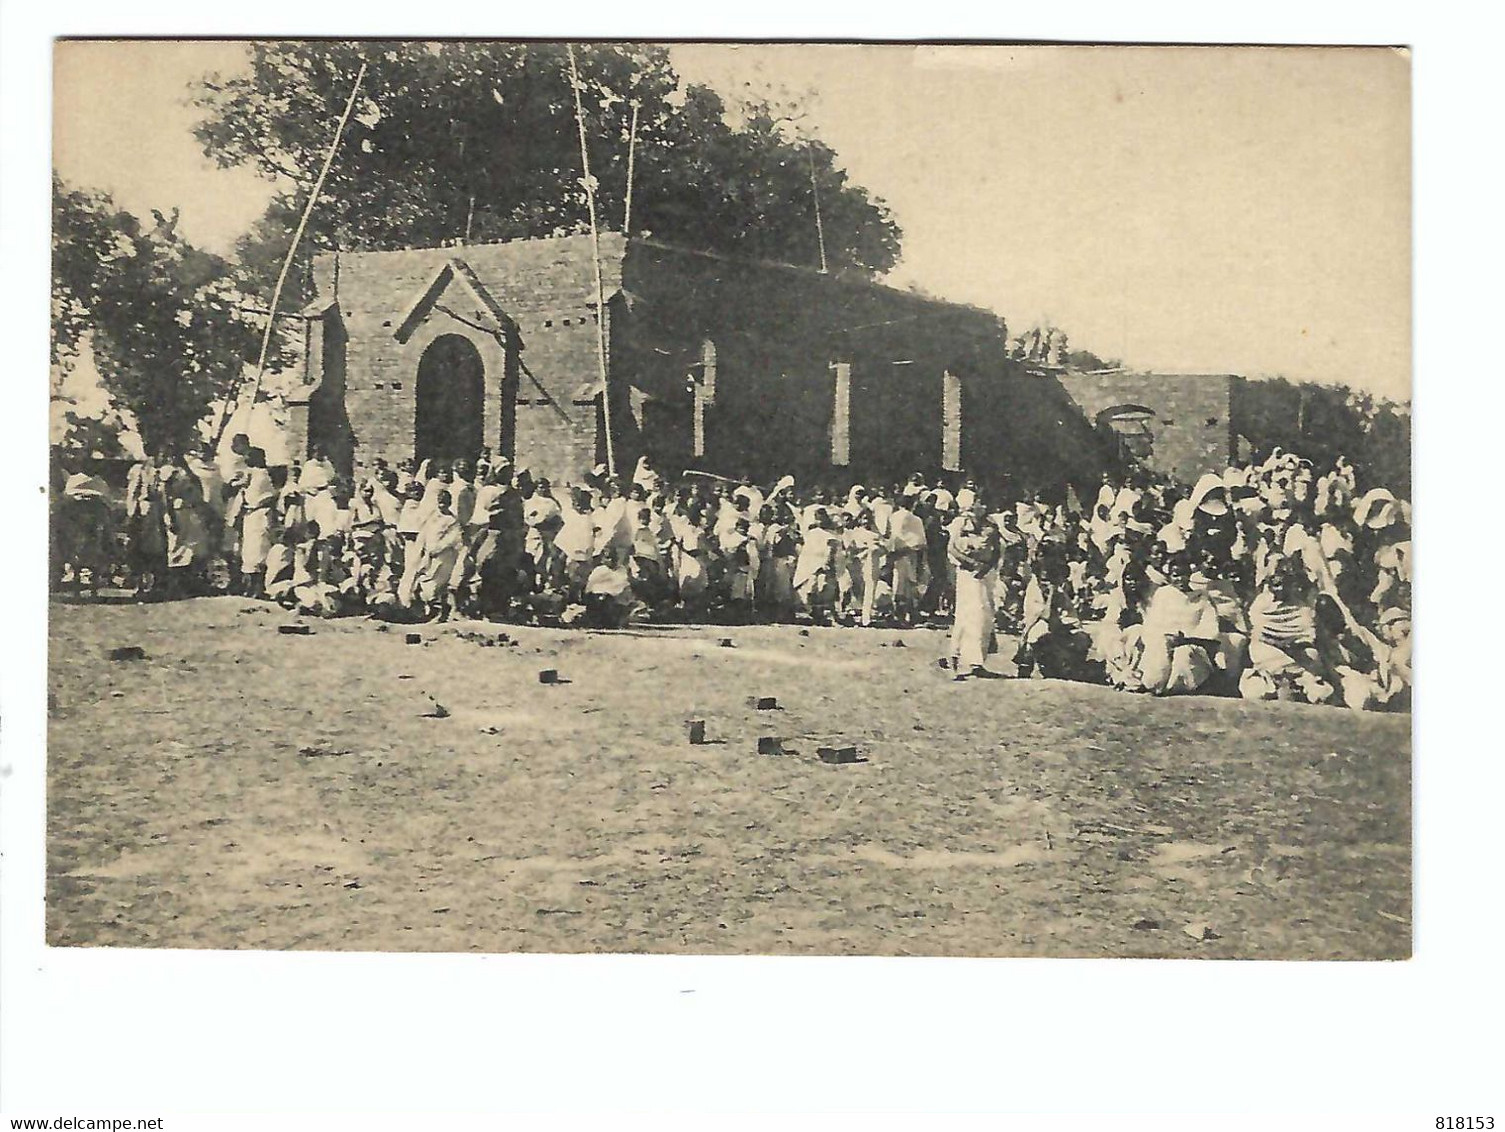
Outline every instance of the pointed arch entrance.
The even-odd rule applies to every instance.
[[[485,366],[479,350],[468,338],[456,333],[437,336],[427,347],[419,360],[415,392],[416,405],[415,416],[414,455],[417,460],[451,461],[462,458],[473,461],[478,457],[484,442]]]

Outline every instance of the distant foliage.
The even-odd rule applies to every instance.
[[[211,404],[231,390],[259,346],[259,330],[241,309],[247,301],[231,280],[229,264],[188,245],[176,232],[176,218],[157,214],[151,227],[116,207],[107,195],[72,189],[55,176],[53,186],[53,324],[52,359],[55,374],[66,373],[75,363],[86,335],[104,386],[117,405],[131,414],[148,453],[175,454],[194,448]],[[90,427],[80,424],[81,440],[100,441]]]
[[[1240,382],[1236,390],[1235,418],[1240,422],[1240,432],[1257,457],[1278,446],[1324,464],[1343,454],[1355,465],[1363,485],[1383,485],[1409,497],[1411,460],[1411,417],[1409,405],[1385,400],[1345,385],[1326,385],[1277,377]]]
[[[259,288],[268,290],[362,59],[369,67],[353,118],[306,238],[312,248],[380,249],[531,237],[580,231],[588,220],[566,51],[563,44],[266,42],[252,46],[250,74],[229,80],[208,76],[197,87],[196,103],[205,115],[195,131],[206,153],[223,166],[250,165],[284,187],[238,251]],[[829,146],[789,135],[798,114],[765,99],[729,106],[710,88],[681,82],[664,47],[587,44],[576,48],[600,223],[604,230],[621,230],[624,212],[631,102],[640,103],[631,222],[633,231],[692,248],[813,266],[820,263],[811,176],[817,181],[830,270],[881,274],[899,259],[900,232],[885,206],[849,180]]]
[[[1064,356],[1064,363],[1068,369],[1087,372],[1121,369],[1124,363],[1119,359],[1105,359],[1087,350],[1068,351]]]
[[[1009,356],[1018,361],[1032,365],[1082,371],[1108,370],[1121,367],[1122,363],[1116,359],[1106,360],[1087,350],[1071,350],[1068,334],[1058,326],[1038,325],[1015,337],[1009,342]]]

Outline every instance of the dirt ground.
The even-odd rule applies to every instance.
[[[1409,955],[1411,906],[1409,719],[1295,705],[1200,699],[1159,700],[1048,680],[951,681],[935,664],[945,645],[940,632],[770,627],[645,628],[609,633],[462,624],[385,630],[369,620],[312,622],[309,636],[277,633],[297,617],[239,597],[153,605],[52,605],[47,938],[52,945],[361,950],[1398,959]],[[866,762],[829,766],[815,756],[821,745],[856,745]],[[705,719],[708,744],[687,743],[686,720]],[[760,735],[785,739],[785,755],[758,754]],[[107,650],[139,644],[145,659],[110,661]],[[750,696],[776,696],[778,710],[755,710]],[[542,668],[558,669],[560,684],[540,685]],[[469,633],[516,642],[481,646]]]

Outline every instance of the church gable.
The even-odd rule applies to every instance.
[[[422,288],[398,310],[392,337],[404,345],[428,316],[436,311],[464,325],[495,335],[511,335],[515,330],[515,324],[491,295],[472,268],[460,257],[452,257],[434,271]]]

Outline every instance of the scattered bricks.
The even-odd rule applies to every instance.
[[[860,762],[856,746],[846,746],[844,747],[821,747],[817,749],[817,753],[822,762],[830,764],[848,764]]]
[[[407,633],[405,636],[405,643],[408,645],[420,645],[424,642],[421,633]]]
[[[291,635],[311,635],[311,627],[305,624],[294,624],[290,625],[278,625],[277,630],[278,634]]]
[[[135,645],[110,648],[107,653],[108,660],[115,661],[143,660],[147,657],[143,647]]]
[[[749,697],[748,702],[749,706],[760,711],[779,710],[779,706],[776,697],[768,696],[761,696],[759,697]]]
[[[761,736],[758,740],[758,753],[766,755],[780,755],[785,753],[782,738],[770,736]]]
[[[687,730],[688,740],[691,745],[701,745],[705,743],[706,726],[704,720],[692,720],[687,722]]]
[[[553,685],[559,683],[559,675],[557,670],[553,669],[545,669],[538,672],[538,680],[540,684]]]

